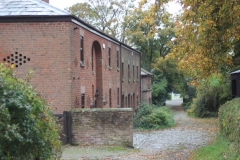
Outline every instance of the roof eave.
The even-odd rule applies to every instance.
[[[6,15],[8,16],[0,16],[0,23],[9,22],[54,22],[59,21],[57,22],[62,21],[71,21],[71,20],[73,16],[71,15],[16,15],[12,16]]]
[[[114,38],[110,36],[105,33],[98,30],[94,27],[85,22],[77,17],[72,15],[16,15],[10,16],[12,15],[7,15],[5,16],[0,16],[0,23],[3,23],[8,22],[6,23],[13,22],[72,22],[72,18],[73,19],[83,24],[101,34],[109,38],[130,49],[134,51],[140,55],[141,55],[141,52],[138,51],[125,44]]]

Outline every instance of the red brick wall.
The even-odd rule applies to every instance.
[[[124,96],[124,107],[126,108],[130,108],[128,107],[135,109],[139,106],[140,98],[140,68],[141,70],[140,63],[140,55],[137,53],[133,51],[127,49],[123,47],[122,49],[122,53],[121,62],[123,64],[124,68],[123,67],[124,72],[122,78],[122,100]]]
[[[70,25],[69,23],[53,22],[49,23],[0,23],[0,61],[2,62],[4,58],[10,57],[12,58],[11,54],[13,54],[13,58],[15,66],[15,70],[20,77],[24,78],[29,70],[33,70],[34,72],[32,79],[30,81],[36,90],[47,100],[52,107],[55,113],[62,113],[62,111],[66,110],[71,108],[71,76],[70,78],[71,68]],[[26,61],[24,64],[24,55],[26,58],[30,58],[30,61]]]
[[[115,109],[112,108],[108,109],[77,109],[72,111],[72,143],[76,145],[122,145],[133,146],[133,116],[132,109],[121,108]]]
[[[79,27],[74,33],[73,44],[73,48],[74,55],[72,60],[76,59],[78,64],[73,66],[73,72],[75,75],[75,77],[80,77],[80,82],[76,82],[73,88],[74,92],[73,93],[73,97],[80,99],[79,94],[79,90],[81,94],[85,93],[85,108],[90,108],[90,106],[95,104],[96,97],[95,96],[97,87],[100,89],[100,94],[97,98],[98,102],[97,107],[104,108],[109,108],[109,91],[111,88],[111,95],[112,107],[117,108],[117,88],[120,88],[120,71],[117,70],[117,66],[116,61],[117,57],[116,54],[118,49],[119,51],[119,46],[113,42],[111,42],[97,35],[93,34],[87,30],[83,28]],[[80,36],[84,36],[84,66],[80,66]],[[108,48],[111,48],[111,67],[109,67],[108,56]],[[95,49],[93,50],[92,48],[94,43]],[[72,24],[72,27],[77,26],[74,24]],[[103,43],[106,46],[103,49]],[[76,108],[81,107],[81,103],[80,106],[76,106]],[[93,69],[92,66],[92,60],[93,62]],[[100,59],[98,57],[99,55]]]
[[[121,96],[130,97],[131,103],[126,107],[131,107],[135,108],[137,105],[137,96],[140,100],[140,79],[135,71],[135,77],[133,77],[133,66],[138,67],[138,75],[140,77],[140,55],[132,52],[125,48],[121,49],[119,44],[114,41],[108,40],[85,29],[71,22],[30,22],[26,23],[0,23],[0,62],[9,56],[10,60],[13,53],[13,58],[17,56],[16,53],[26,57],[26,63],[20,64],[18,57],[13,60],[18,65],[15,69],[18,75],[24,78],[29,69],[34,70],[34,74],[30,82],[43,97],[46,98],[55,113],[61,113],[66,110],[83,107],[82,95],[84,95],[84,107],[89,108],[95,104],[96,96],[95,98],[96,89],[100,88],[100,94],[97,98],[98,102],[97,107],[103,108],[107,108],[111,107],[115,108],[120,107],[121,103]],[[122,69],[117,68],[117,52],[119,52],[119,66],[121,66],[121,60],[124,60],[125,65],[124,68],[125,75],[124,76],[125,81],[122,84],[122,94],[117,91],[121,92],[121,81],[120,74]],[[80,36],[84,36],[84,66],[80,62]],[[130,66],[130,78],[126,77],[128,63]],[[108,51],[111,47],[111,64],[109,67],[109,56]],[[99,55],[100,59],[96,59]],[[92,61],[94,67],[92,68]],[[93,43],[95,49],[93,49]],[[120,55],[122,49],[122,55]],[[111,106],[110,105],[111,98]]]
[[[151,76],[141,76],[141,93],[142,91],[141,96],[141,102],[151,105],[149,104],[152,104],[152,89],[151,85],[152,87],[151,82],[152,84]]]

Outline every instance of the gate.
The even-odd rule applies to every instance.
[[[54,114],[57,118],[57,122],[60,126],[61,132],[61,136],[60,140],[61,140],[63,145],[67,144],[69,144],[67,143],[72,144],[72,119],[71,112],[69,111],[64,111],[63,114]]]

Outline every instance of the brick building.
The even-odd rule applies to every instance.
[[[152,104],[152,80],[153,74],[143,69],[141,69],[141,102],[145,103],[149,105]]]
[[[97,30],[80,19],[63,10],[54,7],[45,2],[38,0],[2,0],[0,3],[0,62],[14,64],[17,75],[24,78],[30,69],[34,72],[30,82],[36,89],[47,101],[50,105],[55,113],[61,113],[66,110],[74,108],[115,108],[119,107],[128,108],[136,108],[141,97],[140,84],[140,53],[137,51],[113,38]]]

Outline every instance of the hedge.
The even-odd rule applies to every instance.
[[[220,107],[219,112],[219,116],[220,132],[232,142],[235,144],[238,151],[240,154],[240,98],[236,98],[232,100],[227,102]]]

